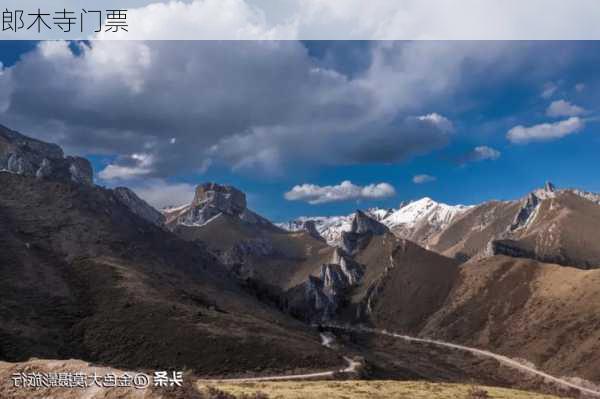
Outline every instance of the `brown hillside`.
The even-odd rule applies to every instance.
[[[185,240],[202,243],[211,251],[221,256],[227,265],[231,269],[242,278],[251,278],[267,285],[278,291],[285,290],[303,282],[311,275],[317,275],[322,264],[328,263],[333,255],[334,249],[322,241],[316,239],[305,231],[289,232],[269,226],[264,226],[247,223],[236,217],[223,214],[204,226],[192,226],[178,225],[172,230]]]
[[[586,271],[568,267],[541,263],[533,260],[495,256],[482,260],[469,262],[461,267],[458,279],[444,305],[428,322],[421,334],[489,349],[517,358],[524,358],[542,368],[558,375],[575,375],[598,382],[600,378],[600,318],[598,311],[600,304],[600,270]]]
[[[180,368],[187,367],[199,373],[222,374],[250,371],[257,373],[290,368],[318,368],[341,364],[342,360],[320,346],[318,337],[301,324],[264,305],[240,290],[235,282],[226,276],[218,260],[196,244],[187,242],[141,219],[115,198],[113,191],[95,187],[48,181],[0,172],[0,358],[12,361],[25,360],[31,356],[49,358],[78,358],[131,369]]]
[[[429,316],[439,309],[449,293],[457,273],[458,261],[448,258],[427,250],[407,240],[400,239],[390,234],[373,237],[369,245],[354,258],[365,267],[365,274],[359,285],[352,291],[349,308],[353,311],[346,310],[346,317],[354,313],[379,327],[394,329],[395,331],[418,332]]]
[[[471,209],[434,238],[429,246],[431,250],[462,260],[472,258],[476,259],[496,254],[530,258],[545,262],[577,267],[586,269],[600,267],[600,248],[597,238],[600,234],[600,205],[580,196],[569,190],[562,190],[546,197],[537,198],[533,192],[527,199],[511,202],[489,202]]]

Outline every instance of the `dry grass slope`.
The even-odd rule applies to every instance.
[[[234,395],[250,395],[261,392],[274,399],[346,399],[350,398],[355,399],[473,399],[473,387],[466,384],[453,384],[407,381],[317,381],[315,382],[271,382],[228,384],[219,384],[217,388]],[[486,391],[489,399],[552,399],[558,397],[502,388],[484,387],[478,387],[477,391]]]

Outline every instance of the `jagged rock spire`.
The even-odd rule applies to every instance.
[[[554,184],[552,182],[548,181],[545,184],[544,189],[545,191],[550,192],[555,192],[556,188]]]

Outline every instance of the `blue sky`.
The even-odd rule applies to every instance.
[[[45,43],[0,41],[0,60],[4,66],[0,78],[0,122],[23,133],[60,144],[69,152],[88,156],[94,164],[98,184],[109,186],[128,185],[156,206],[186,202],[196,184],[209,180],[235,185],[247,193],[251,208],[276,221],[303,215],[347,214],[359,207],[396,207],[400,202],[426,196],[451,204],[471,204],[491,199],[514,199],[550,180],[560,187],[573,187],[600,192],[597,94],[600,83],[597,67],[600,55],[598,42],[139,42]],[[427,174],[431,181],[415,184],[414,177]],[[352,189],[335,187],[348,180],[354,183]]]

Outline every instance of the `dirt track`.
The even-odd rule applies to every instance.
[[[593,390],[573,383],[520,363],[508,357],[484,350],[476,348],[435,340],[423,338],[418,338],[386,331],[362,327],[348,327],[336,325],[328,325],[329,328],[356,332],[363,332],[388,336],[410,342],[424,343],[457,350],[468,352],[474,355],[494,359],[502,364],[525,373],[541,377],[546,381],[553,383],[561,387],[575,389],[584,394],[596,397],[600,397],[600,391]]]
[[[210,383],[227,382],[231,383],[246,382],[275,381],[280,380],[302,380],[320,378],[331,378],[337,373],[352,373],[357,371],[361,363],[353,360],[345,356],[345,359],[348,364],[347,368],[336,370],[314,373],[290,375],[258,377],[226,379],[208,380],[198,380],[199,383]]]

